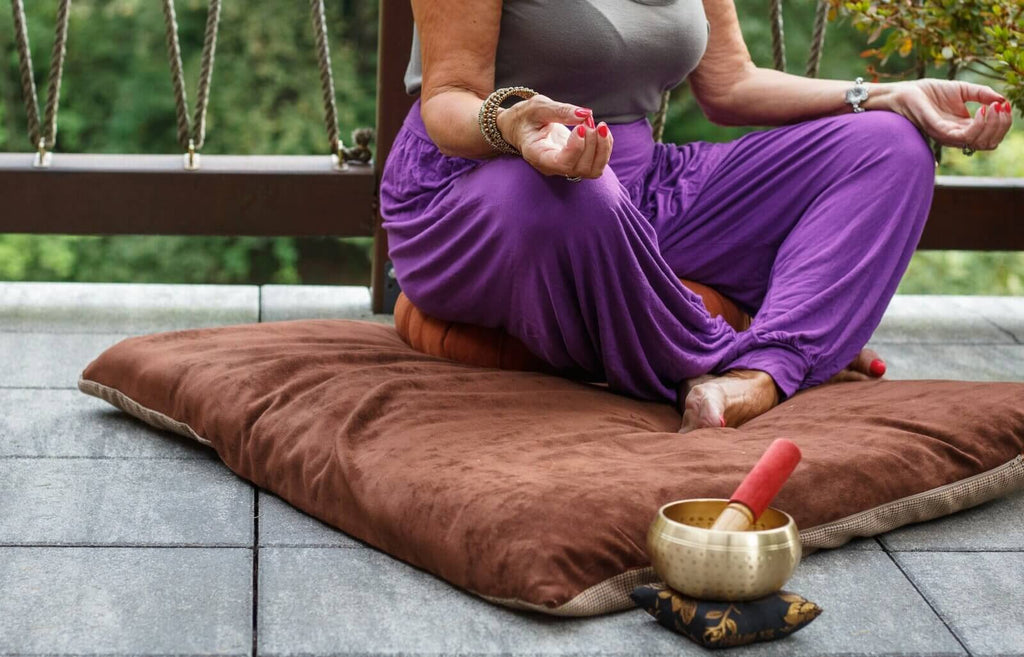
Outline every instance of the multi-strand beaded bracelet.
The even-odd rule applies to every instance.
[[[481,131],[485,139],[491,147],[501,153],[520,155],[520,151],[506,141],[498,129],[496,119],[498,110],[508,97],[516,96],[525,100],[537,95],[534,90],[524,86],[498,88],[486,98],[478,113],[478,120]]]

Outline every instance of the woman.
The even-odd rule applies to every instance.
[[[919,241],[934,191],[934,159],[919,129],[946,145],[994,150],[1011,125],[1011,110],[1003,96],[984,86],[932,79],[881,84],[809,79],[755,66],[743,41],[733,1],[707,0],[411,0],[418,34],[406,81],[409,92],[419,93],[386,163],[381,186],[381,213],[398,279],[409,300],[428,314],[454,321],[503,328],[556,367],[606,379],[612,390],[642,398],[672,401],[683,414],[682,432],[708,426],[738,426],[805,388],[840,378],[880,376],[885,364],[864,347],[877,326]],[[656,110],[662,91],[686,79],[706,117],[716,124],[778,126],[725,143],[654,143],[646,114]],[[749,330],[738,332],[706,311],[699,297],[679,283],[680,277],[710,285],[754,316]],[[495,106],[516,85],[521,101],[506,109]],[[965,101],[984,104],[972,118]]]

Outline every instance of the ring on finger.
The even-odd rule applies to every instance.
[[[969,145],[965,143],[962,147],[962,153],[966,156],[973,156],[976,150]]]
[[[581,176],[565,176],[566,180],[570,182],[580,182],[582,178]]]

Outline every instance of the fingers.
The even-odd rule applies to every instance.
[[[576,125],[571,131],[565,146],[555,159],[554,170],[549,174],[561,174],[569,177],[596,178],[600,177],[609,161],[613,145],[613,139],[610,128],[602,121],[595,129],[588,128],[585,124]]]
[[[1012,126],[1012,109],[1008,103],[996,102],[982,106],[975,118],[977,121],[979,114],[983,127],[975,141],[971,146],[976,150],[994,150],[999,144]]]
[[[524,109],[529,120],[539,124],[558,123],[569,126],[574,126],[580,124],[586,124],[593,125],[593,114],[592,110],[567,103],[557,102],[539,93],[525,102]]]
[[[986,105],[990,105],[997,102],[1002,103],[1006,103],[1006,98],[987,86],[963,81],[957,81],[960,86],[961,98],[966,102],[978,102]]]

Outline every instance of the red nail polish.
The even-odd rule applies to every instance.
[[[585,118],[592,115],[592,111],[589,109],[583,108],[579,108],[575,110],[575,115],[581,118]]]
[[[579,137],[584,138],[586,135],[586,126],[582,125],[578,125],[576,129],[576,131]]]
[[[1009,113],[1012,111],[1011,106],[1009,101],[1008,100],[1005,104],[1005,110],[1008,114]]]
[[[981,114],[983,117],[986,116],[987,112],[987,107],[989,106],[982,106],[981,110]]]
[[[885,363],[880,359],[874,359],[870,365],[870,371],[873,376],[880,377],[884,375],[886,370]]]
[[[598,128],[598,132],[601,137],[605,138],[608,136],[609,132],[607,125],[603,124]]]
[[[591,128],[595,128],[595,124],[594,119],[592,114],[587,117],[586,121],[586,125]]]
[[[720,420],[721,427],[726,427],[726,420],[724,416],[722,416],[721,415]]]

